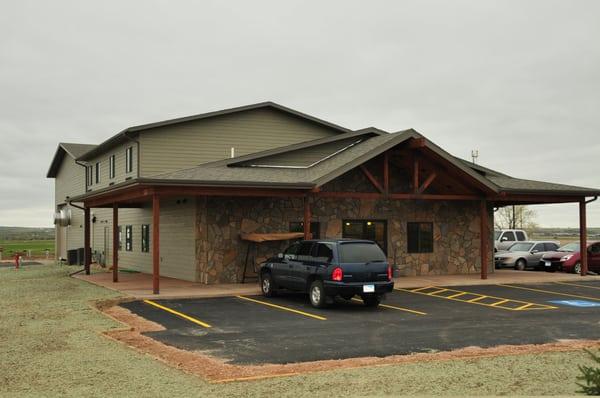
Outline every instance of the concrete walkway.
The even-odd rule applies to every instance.
[[[160,295],[152,295],[152,278],[151,274],[119,272],[119,283],[112,283],[112,273],[101,271],[88,276],[84,274],[78,274],[73,277],[83,280],[120,292],[128,296],[142,299],[157,298],[165,299],[170,298],[197,298],[220,297],[240,295],[256,295],[261,293],[256,281],[243,284],[228,284],[208,285],[164,277],[160,277]],[[442,275],[407,277],[395,278],[395,287],[410,288],[408,287],[443,286],[489,285],[507,283],[545,283],[561,281],[573,281],[600,280],[600,276],[590,276],[582,277],[575,274],[504,270],[496,270],[485,280],[481,280],[479,274],[463,275]]]

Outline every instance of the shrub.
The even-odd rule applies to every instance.
[[[582,389],[578,391],[584,393],[587,395],[600,395],[600,368],[591,366],[579,365],[579,369],[583,375],[578,376],[576,379],[585,383],[578,382],[577,385]],[[600,364],[600,356],[586,349],[585,351],[588,353],[596,364]]]

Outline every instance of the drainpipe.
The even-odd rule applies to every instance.
[[[584,202],[587,204],[591,203],[597,200],[598,198],[598,196],[594,196],[594,198],[586,201]]]

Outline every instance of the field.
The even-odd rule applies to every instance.
[[[322,372],[298,376],[222,384],[211,384],[198,377],[184,373],[101,335],[102,331],[123,326],[89,306],[92,300],[117,298],[117,293],[67,276],[68,268],[58,266],[29,266],[20,270],[0,269],[0,300],[3,304],[0,330],[0,395],[5,396],[155,396],[185,397],[190,396],[267,396],[272,395],[293,397],[338,395],[342,393],[360,396],[369,395],[562,395],[573,394],[578,390],[574,380],[578,374],[577,365],[592,363],[582,351],[495,357],[476,359],[427,362]]]
[[[0,248],[3,248],[2,258],[6,260],[7,259],[12,258],[15,252],[22,252],[26,253],[30,249],[33,257],[45,257],[45,250],[49,250],[49,254],[50,258],[53,258],[54,252],[54,240],[2,240],[0,243]]]

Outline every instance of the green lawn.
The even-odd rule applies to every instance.
[[[576,392],[575,378],[578,373],[577,365],[591,362],[583,352],[557,353],[409,364],[336,371],[258,381],[223,384],[210,384],[197,377],[179,371],[98,334],[104,330],[122,326],[88,306],[91,300],[117,297],[117,293],[66,276],[70,269],[57,266],[31,266],[17,270],[0,268],[0,396],[75,396],[119,397],[260,396],[309,397],[347,395],[509,395],[567,395]]]
[[[3,260],[13,256],[15,252],[26,252],[27,250],[31,250],[33,256],[44,256],[46,250],[50,250],[50,258],[53,258],[54,254],[54,240],[4,240],[0,242],[0,248],[3,248]]]

